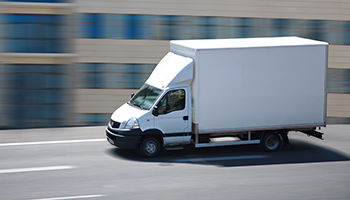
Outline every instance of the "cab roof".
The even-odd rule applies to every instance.
[[[171,86],[190,84],[192,80],[193,76],[193,58],[186,57],[169,52],[159,63],[154,70],[148,79],[147,78],[146,84],[148,84],[160,88],[165,88]]]

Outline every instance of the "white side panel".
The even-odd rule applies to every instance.
[[[235,130],[244,129],[310,125],[320,125],[325,123],[325,76],[327,67],[326,58],[327,45],[317,46],[277,47],[200,50],[195,61],[195,76],[193,87],[195,110],[193,122],[198,123],[200,132],[225,130]]]
[[[190,144],[191,142],[191,136],[173,136],[169,137],[164,137],[163,140],[163,145],[166,146],[172,146],[177,145]]]

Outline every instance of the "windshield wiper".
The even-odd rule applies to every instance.
[[[127,101],[128,104],[135,107],[139,107],[140,109],[140,105],[134,104],[129,101],[128,103]]]
[[[149,110],[144,107],[140,105],[139,107],[143,110]]]
[[[140,105],[136,104],[132,104],[131,102],[127,102],[128,104],[132,106],[137,107],[143,110],[147,110],[145,108]]]

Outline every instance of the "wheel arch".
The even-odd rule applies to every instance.
[[[144,138],[150,137],[154,137],[158,139],[162,146],[164,144],[163,139],[163,132],[161,130],[157,129],[147,129],[149,130],[145,130],[141,139],[141,143],[142,142]]]

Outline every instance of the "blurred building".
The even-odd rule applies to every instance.
[[[274,36],[287,36],[294,35],[329,42],[328,99],[328,123],[350,123],[350,2],[346,0],[287,1],[283,0],[219,0],[215,1],[193,0],[189,1],[175,0],[99,0],[14,0],[0,2],[0,128],[44,127],[106,124],[113,110],[129,99],[131,93],[141,86],[154,68],[157,62],[165,55],[169,48],[169,40],[180,39],[255,37]]]

